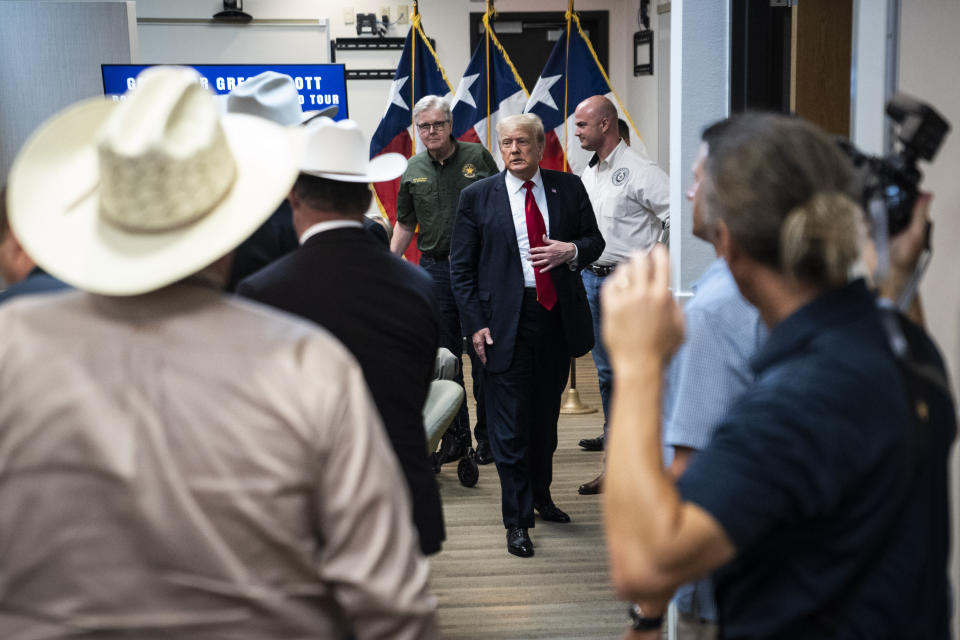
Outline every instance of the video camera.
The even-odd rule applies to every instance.
[[[839,142],[855,166],[854,187],[866,212],[875,211],[875,204],[880,203],[886,214],[888,234],[891,238],[909,226],[922,175],[917,165],[919,159],[930,161],[935,156],[951,127],[949,123],[932,107],[902,93],[896,93],[886,105],[886,114],[899,125],[896,137],[900,147],[886,157],[869,156],[859,151],[847,139]]]

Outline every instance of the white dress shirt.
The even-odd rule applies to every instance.
[[[511,209],[523,271],[525,287],[536,287],[534,268],[530,260],[530,245],[527,228],[525,203],[527,190],[523,186],[525,182],[507,171],[505,175],[505,183],[510,202]],[[541,174],[538,168],[536,174],[530,179],[534,184],[532,191],[537,205],[543,217],[545,228],[549,237],[550,229],[549,213]]]
[[[303,245],[308,239],[317,234],[322,232],[340,228],[348,228],[353,227],[362,229],[363,225],[360,221],[352,220],[332,220],[314,224],[306,229],[299,239],[300,245]]]

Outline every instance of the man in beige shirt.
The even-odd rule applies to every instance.
[[[427,590],[428,566],[416,547],[405,485],[356,361],[330,334],[300,320],[220,293],[230,262],[222,258],[274,210],[297,176],[300,136],[259,118],[229,114],[219,119],[212,99],[190,70],[163,68],[146,71],[125,102],[87,101],[58,114],[33,135],[16,160],[10,176],[10,222],[38,264],[81,291],[16,300],[0,308],[0,598],[0,637],[8,640],[39,637],[239,639],[294,638],[420,639],[437,637],[434,599]]]

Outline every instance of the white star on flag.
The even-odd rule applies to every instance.
[[[388,103],[384,113],[384,116],[389,109],[391,104],[394,104],[405,110],[409,110],[408,106],[404,101],[400,93],[403,86],[409,78],[409,75],[393,81],[390,89]]]
[[[549,91],[551,87],[559,81],[562,75],[558,75],[550,77],[540,77],[530,96],[524,109],[525,112],[530,112],[533,107],[539,102],[555,110],[559,110]]]
[[[458,87],[451,106],[451,109],[458,104],[461,100],[475,109],[477,108],[475,101],[470,89],[479,77],[479,73],[463,77]]]

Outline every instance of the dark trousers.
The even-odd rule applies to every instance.
[[[448,349],[459,359],[463,356],[463,333],[455,300],[451,289],[449,263],[448,259],[440,259],[422,253],[419,264],[433,279],[435,295],[438,301],[440,316],[440,346]],[[481,377],[478,373],[482,366],[472,347],[468,350],[473,372],[473,392],[477,408],[477,420],[474,432],[477,441],[488,440]],[[447,430],[464,443],[470,444],[470,422],[465,399],[456,417]],[[462,373],[458,372],[454,380],[463,387],[464,381]]]
[[[533,504],[549,502],[552,477],[552,458],[557,446],[557,424],[563,392],[569,372],[569,358],[563,334],[558,307],[548,312],[536,300],[535,289],[526,289],[522,306],[511,365],[507,371],[499,373],[484,372],[484,386],[491,448],[501,482],[503,520],[505,527],[534,527]]]

